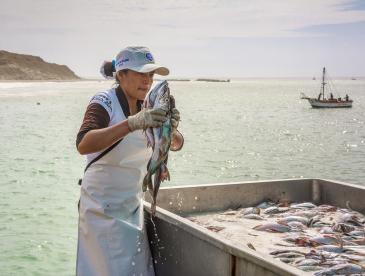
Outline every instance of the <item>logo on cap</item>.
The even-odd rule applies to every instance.
[[[153,58],[152,54],[148,52],[148,53],[145,54],[146,58],[148,61],[153,62]]]

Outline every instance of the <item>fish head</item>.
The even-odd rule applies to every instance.
[[[143,106],[145,107],[154,108],[160,108],[166,111],[170,111],[170,92],[167,81],[163,81],[158,83],[147,93]]]
[[[153,86],[152,88],[147,94],[144,101],[144,106],[150,107],[154,107],[153,106],[158,96],[160,90],[165,84],[166,83],[167,85],[167,81],[162,81]]]
[[[156,100],[154,108],[155,107],[157,107],[162,109],[166,111],[169,111],[170,109],[170,91],[167,83],[166,81],[166,85],[162,86],[158,94],[158,96]]]

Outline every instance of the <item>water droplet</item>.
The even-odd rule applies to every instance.
[[[132,262],[132,266],[135,266],[135,262]]]
[[[199,197],[195,196],[195,200],[198,200],[198,198]]]

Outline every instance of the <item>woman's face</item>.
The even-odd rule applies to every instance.
[[[120,82],[121,87],[123,90],[129,97],[134,98],[138,100],[144,100],[147,93],[150,89],[153,82],[153,80],[154,72],[146,73],[141,73],[130,70],[129,70],[125,72],[118,72],[118,78]]]

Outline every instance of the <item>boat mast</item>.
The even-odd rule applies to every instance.
[[[323,67],[322,83],[322,98],[324,101],[325,97],[324,91],[325,89],[325,83],[326,85],[325,80],[325,67]]]

